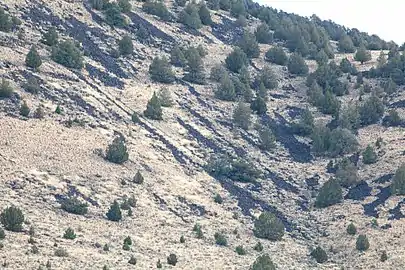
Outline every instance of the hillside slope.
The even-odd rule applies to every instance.
[[[344,155],[334,157],[314,155],[312,136],[299,136],[293,132],[293,125],[308,107],[317,122],[327,123],[333,119],[308,102],[306,76],[292,75],[287,67],[266,62],[265,53],[277,44],[289,47],[289,42],[276,37],[267,44],[260,44],[260,56],[249,59],[248,68],[252,81],[267,65],[277,75],[278,86],[269,90],[266,114],[252,114],[252,123],[259,123],[272,131],[276,140],[271,150],[262,150],[259,130],[252,124],[249,130],[238,128],[233,121],[233,112],[238,103],[218,99],[215,94],[220,84],[208,78],[212,67],[224,62],[246,30],[253,32],[261,23],[251,7],[244,30],[227,10],[210,11],[214,24],[193,30],[174,20],[164,21],[144,11],[142,2],[130,1],[132,9],[124,15],[127,23],[124,27],[110,27],[105,20],[105,12],[96,10],[86,1],[44,1],[6,0],[1,4],[7,12],[21,20],[22,24],[7,32],[0,32],[0,76],[10,81],[14,92],[10,98],[0,99],[0,167],[1,209],[16,204],[25,216],[22,232],[6,231],[0,254],[0,261],[5,269],[39,269],[49,262],[53,269],[120,269],[155,269],[159,259],[165,269],[249,269],[259,255],[268,254],[279,269],[402,269],[404,248],[402,215],[403,196],[390,196],[390,184],[397,169],[405,161],[403,145],[404,126],[387,127],[378,122],[360,127],[356,135],[360,147],[346,155],[354,160],[369,145],[381,138],[383,142],[378,151],[378,162],[368,165],[356,160],[359,182],[343,189],[344,200],[327,208],[314,207],[319,188],[335,174],[326,168],[330,160],[339,161]],[[203,45],[207,54],[203,59],[206,82],[202,84],[191,83],[183,78],[188,68],[174,67],[175,81],[166,85],[150,79],[149,68],[155,56],[169,56],[175,44],[191,46]],[[250,162],[261,174],[252,181],[244,182],[218,176],[206,169],[209,159],[220,154],[230,155]],[[55,62],[52,53],[53,48],[40,42],[43,35],[52,26],[56,27],[60,40],[74,39],[83,53],[84,65],[81,69],[68,68]],[[279,242],[256,238],[253,230],[255,221],[264,210],[273,213],[284,223],[286,233]],[[354,61],[353,53],[336,52],[331,62],[340,63],[343,58],[348,58],[368,83],[378,89],[378,79],[366,77],[368,69],[377,66],[380,49],[393,49],[381,41],[382,46],[371,52],[371,59],[364,64]],[[163,87],[171,91],[174,106],[163,108],[163,120],[152,120],[143,114],[152,95]],[[130,158],[122,164],[115,164],[105,159],[105,151],[115,137],[124,137]],[[108,221],[106,214],[114,200],[125,202],[125,196],[137,199],[131,217],[126,209],[120,222]],[[350,80],[343,74],[338,78],[348,83],[348,94],[339,96],[343,107],[350,102],[373,95],[356,86],[354,74]],[[61,209],[61,202],[67,197],[75,197],[89,205],[87,214],[75,215]],[[396,92],[384,97],[384,107],[397,109],[400,116],[404,117],[404,94],[400,85]],[[352,222],[357,226],[357,234],[367,234],[371,248],[363,252],[356,250],[356,237],[346,233],[346,226]],[[114,57],[119,40],[126,34],[131,37],[134,50],[128,57]],[[43,60],[38,70],[26,67],[26,57],[33,44]],[[321,264],[308,254],[319,245],[328,253],[328,260]],[[34,76],[41,85],[37,94],[29,93],[24,84]],[[219,231],[226,235],[227,246],[218,245],[214,237]],[[172,14],[178,14],[183,8],[170,1],[165,1]],[[62,237],[69,226],[75,230],[76,238],[72,240]],[[318,64],[308,56],[306,60],[310,72],[317,71]],[[20,115],[23,101],[32,109],[28,117]],[[179,259],[175,266],[168,265],[167,258],[172,252]],[[193,230],[196,223],[201,225],[204,237],[198,238]],[[134,183],[134,177],[139,170],[145,179],[142,184]],[[41,119],[34,118],[34,111],[41,106],[45,116]],[[127,251],[123,249],[124,238],[131,236],[132,244]],[[336,38],[332,36],[325,46],[336,49]],[[234,249],[242,245],[247,253],[239,256]],[[369,49],[374,49],[373,36],[367,36]],[[68,256],[57,256],[54,251],[66,249]],[[327,36],[327,22],[317,22]],[[389,260],[382,262],[380,257],[383,251],[387,252]],[[146,30],[147,38],[139,38],[139,29]],[[263,246],[263,251],[253,250],[259,240]],[[136,257],[136,266],[129,264],[131,256]],[[223,199],[222,204],[213,199],[219,194]],[[279,13],[282,22],[290,20]],[[31,233],[35,243],[28,243]],[[63,111],[55,114],[57,106]],[[179,242],[182,235],[186,242]],[[134,111],[139,119],[133,119]],[[107,243],[109,250],[102,249]]]

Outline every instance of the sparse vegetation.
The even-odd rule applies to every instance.
[[[328,260],[327,253],[319,246],[315,248],[310,254],[318,263],[323,263],[327,261]]]
[[[62,42],[58,44],[52,48],[52,54],[51,56],[52,60],[68,68],[79,69],[83,68],[83,59],[82,54],[75,44],[73,40],[68,40]]]
[[[69,227],[64,233],[63,238],[71,240],[74,240],[76,237],[76,235],[73,229]]]
[[[275,46],[271,48],[265,53],[265,60],[278,65],[282,65],[285,66],[288,62],[288,57],[284,51],[285,50],[281,47]]]
[[[227,246],[228,242],[227,244],[227,239],[225,234],[218,232],[217,231],[214,235],[215,243],[220,246]]]
[[[137,260],[134,255],[131,255],[130,260],[127,262],[132,265],[136,265],[137,261]]]
[[[0,86],[0,98],[10,98],[12,95],[14,91],[13,87],[12,87],[10,82],[7,80],[3,78],[2,79]]]
[[[162,120],[163,118],[163,114],[161,106],[161,103],[158,97],[154,91],[152,98],[148,101],[146,109],[144,112],[144,116],[153,120]]]
[[[132,38],[128,35],[124,35],[120,41],[118,42],[119,50],[120,54],[124,56],[127,56],[132,54],[133,52],[133,45]]]
[[[366,149],[364,150],[362,154],[363,158],[363,163],[366,164],[371,164],[376,163],[378,158],[377,153],[376,153],[371,145],[368,145]]]
[[[67,212],[70,213],[78,215],[83,215],[87,214],[88,210],[88,205],[87,203],[83,203],[76,197],[69,197],[61,201],[61,208]]]
[[[226,65],[229,70],[233,72],[239,72],[239,70],[243,67],[248,65],[248,59],[246,54],[241,48],[237,47],[227,56],[227,58],[225,60]]]
[[[24,117],[28,117],[31,110],[30,109],[26,101],[23,101],[23,102],[20,107],[19,111],[20,115]]]
[[[68,257],[69,255],[66,249],[61,247],[57,248],[54,252],[54,255],[58,257]],[[49,267],[48,269],[50,269]]]
[[[164,21],[168,21],[172,20],[173,16],[167,8],[164,2],[162,1],[152,0],[148,0],[143,4],[142,9],[147,13],[157,16],[162,20]]]
[[[237,127],[239,127],[245,130],[248,130],[251,124],[251,110],[249,106],[242,102],[238,102],[238,103],[233,112],[233,121]]]
[[[247,253],[243,246],[238,246],[235,248],[235,252],[239,255],[246,255]]]
[[[348,225],[346,230],[349,235],[355,235],[357,233],[357,229],[355,225],[352,223],[351,223]]]
[[[357,250],[361,251],[365,251],[369,249],[369,243],[368,239],[366,235],[359,235],[356,241],[356,246]]]
[[[58,33],[55,27],[50,27],[47,32],[44,33],[42,37],[41,42],[49,46],[53,46],[57,44],[58,44],[58,40],[59,38]]]
[[[263,246],[261,242],[260,241],[258,242],[257,243],[254,247],[254,250],[259,252],[263,251]]]
[[[391,193],[394,195],[405,195],[405,165],[401,165],[396,171],[391,185]]]

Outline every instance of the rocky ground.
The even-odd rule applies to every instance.
[[[402,209],[405,200],[400,197],[389,197],[387,184],[403,159],[403,127],[390,128],[374,125],[361,129],[358,137],[363,148],[380,137],[385,141],[377,164],[359,167],[362,185],[346,191],[343,203],[321,210],[313,207],[314,197],[310,194],[331,176],[326,170],[328,160],[314,157],[310,154],[308,141],[291,134],[287,124],[298,118],[307,103],[305,93],[306,87],[302,78],[289,78],[287,72],[278,66],[273,66],[280,78],[279,89],[273,90],[267,104],[269,111],[266,121],[275,133],[277,145],[273,151],[265,152],[257,148],[258,138],[254,131],[243,132],[234,130],[231,120],[233,105],[213,98],[214,84],[192,85],[181,81],[168,87],[173,93],[175,106],[164,109],[164,121],[152,121],[142,117],[137,125],[130,120],[133,112],[141,113],[152,95],[161,85],[151,82],[148,75],[148,67],[155,55],[166,53],[175,42],[203,44],[209,53],[204,60],[207,73],[217,63],[221,62],[232,49],[231,42],[242,34],[233,19],[220,10],[212,16],[216,24],[212,29],[205,26],[197,36],[186,32],[180,24],[163,22],[141,11],[142,3],[131,1],[134,10],[128,16],[132,23],[125,29],[113,29],[103,23],[100,14],[81,1],[5,1],[0,4],[22,20],[23,38],[19,39],[16,33],[0,33],[0,75],[12,81],[17,94],[11,100],[1,100],[0,127],[0,207],[16,204],[22,209],[27,220],[23,233],[8,232],[0,256],[4,269],[36,269],[50,260],[53,269],[101,269],[106,264],[112,269],[133,269],[127,260],[135,254],[138,269],[154,269],[159,258],[166,269],[248,269],[259,253],[252,249],[258,239],[253,236],[253,219],[264,210],[275,212],[283,220],[287,233],[281,242],[260,241],[279,269],[373,269],[402,269],[404,251]],[[202,168],[210,154],[228,151],[253,160],[265,173],[257,184],[243,184],[211,178]],[[56,26],[65,38],[70,37],[80,42],[85,53],[85,68],[80,72],[70,70],[50,60],[48,47],[38,42],[42,31],[50,25]],[[140,27],[147,28],[151,36],[148,45],[134,39],[135,53],[133,57],[114,59],[109,53],[124,32],[133,33]],[[129,151],[129,161],[122,165],[110,164],[100,155],[119,132],[125,136]],[[104,216],[113,200],[122,200],[125,195],[134,195],[137,201],[132,218],[126,215],[120,223],[108,221]],[[89,213],[83,216],[69,214],[60,209],[59,197],[74,194],[89,202]],[[347,235],[345,229],[349,222],[355,222],[359,231],[368,235],[371,249],[363,254],[355,249],[355,237]],[[28,70],[24,65],[25,57],[32,44],[37,44],[44,62],[39,71]],[[18,115],[18,105],[24,99],[32,109],[43,105],[46,115],[44,119],[25,119]],[[321,265],[308,256],[311,248],[319,244],[329,251],[330,261]],[[30,75],[39,78],[42,83],[42,90],[36,96],[26,92],[20,87]],[[219,231],[225,232],[229,239],[228,247],[216,247],[213,235]],[[399,95],[387,102],[404,116],[404,95]],[[35,227],[38,254],[31,254],[28,230],[31,226]],[[78,237],[74,240],[66,240],[61,236],[67,227],[74,228]],[[131,179],[139,169],[146,179],[143,185],[132,184]],[[197,239],[192,230],[195,223],[202,224],[205,239]],[[259,69],[264,65],[263,54],[270,46],[261,45],[262,55],[252,63]],[[122,246],[125,236],[131,236],[134,243],[130,251],[123,251]],[[166,258],[171,252],[178,256],[178,264],[174,267],[167,265]],[[54,250],[61,247],[65,248],[70,256],[63,258],[54,256]],[[248,250],[245,256],[238,256],[234,250],[240,244]],[[373,52],[373,60],[359,68],[367,69],[374,65],[379,52]],[[378,260],[383,249],[389,254],[389,260],[383,263]],[[213,197],[218,193],[224,197],[224,204],[215,203]],[[63,110],[62,116],[53,113],[58,103]],[[79,123],[70,127],[65,124],[74,118]],[[110,251],[102,251],[105,243],[110,244]],[[325,117],[312,108],[317,119]],[[185,243],[178,242],[182,234],[186,239]],[[311,69],[316,68],[316,63],[309,61]],[[336,62],[347,55],[337,55]],[[249,26],[257,25],[257,21],[250,21]]]

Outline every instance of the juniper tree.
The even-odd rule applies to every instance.
[[[303,58],[300,54],[295,53],[290,56],[287,66],[289,72],[296,75],[302,76],[307,74],[309,70],[308,67]]]
[[[30,109],[27,103],[25,102],[27,101],[23,101],[22,105],[20,107],[19,112],[21,116],[28,117],[30,112]]]
[[[13,25],[12,21],[9,15],[9,14],[6,13],[3,7],[0,7],[0,31],[4,32],[8,32],[12,29]]]
[[[250,109],[251,107],[252,111],[259,115],[262,115],[266,113],[267,111],[267,106],[265,101],[262,97],[258,96],[251,102]]]
[[[236,99],[236,95],[234,86],[228,74],[226,73],[225,73],[221,80],[220,85],[218,88],[215,93],[215,96],[219,99],[227,101],[233,101]]]
[[[306,107],[301,116],[298,123],[294,125],[294,129],[296,133],[302,136],[307,136],[311,134],[312,134],[314,127],[314,118],[311,112],[308,107]]]
[[[121,12],[126,13],[127,13],[131,12],[132,6],[130,2],[128,1],[130,0],[118,0],[118,5],[120,8]]]
[[[199,5],[199,8],[198,13],[201,20],[202,24],[207,25],[211,25],[213,23],[212,21],[210,12],[205,4],[206,3],[203,3]]]
[[[342,193],[342,189],[338,182],[335,179],[331,178],[323,184],[323,185],[320,189],[316,198],[315,205],[317,207],[322,208],[330,206],[338,203],[342,201],[343,198]]]
[[[243,50],[241,48],[237,47],[227,56],[227,57],[225,60],[226,65],[229,70],[233,72],[238,72],[243,66],[247,66],[249,64],[247,56]]]
[[[187,61],[182,51],[178,45],[175,45],[172,49],[170,55],[170,61],[172,65],[179,67],[184,67],[187,63]]]
[[[218,10],[220,6],[220,0],[209,0],[207,1],[208,7],[209,9],[214,10]]]
[[[356,246],[357,250],[361,251],[365,251],[369,249],[369,243],[368,239],[366,235],[359,235],[356,241]]]
[[[241,40],[240,40],[238,45],[245,53],[248,58],[255,58],[259,57],[260,53],[260,51],[258,43],[254,35],[248,31],[245,31],[243,35]]]
[[[155,92],[154,91],[152,98],[148,101],[146,110],[144,112],[144,116],[153,120],[161,120],[163,119],[162,115],[163,113],[162,112],[161,103]]]
[[[122,218],[121,210],[119,204],[117,200],[115,200],[111,206],[106,214],[107,218],[111,221],[116,221],[116,222],[121,220]]]
[[[153,60],[149,68],[149,73],[151,77],[152,80],[157,82],[164,83],[172,83],[175,79],[175,77],[170,65],[166,57],[164,57],[164,56],[160,58],[158,56],[153,59]]]
[[[357,61],[361,62],[362,65],[363,63],[371,60],[371,53],[363,46],[361,46],[356,52],[354,56],[354,59]]]
[[[13,205],[4,209],[0,215],[0,221],[3,226],[7,230],[15,232],[19,232],[22,231],[22,226],[24,222],[25,219],[21,209]]]
[[[396,171],[394,177],[392,181],[391,188],[391,193],[394,195],[405,195],[405,165],[401,165]]]
[[[285,229],[283,222],[276,216],[272,213],[268,212],[263,212],[259,217],[254,223],[254,235],[259,238],[263,238],[275,241],[281,240],[284,235]]]
[[[191,2],[180,12],[179,18],[180,22],[189,27],[193,29],[198,29],[202,27],[202,22],[199,14],[199,10],[196,4]]]
[[[35,46],[32,46],[29,52],[26,57],[25,61],[26,65],[27,66],[34,69],[34,70],[39,68],[42,64],[42,61],[40,56]]]
[[[53,46],[57,44],[58,42],[58,35],[57,31],[55,27],[50,27],[47,32],[44,33],[42,37],[41,42],[49,46]]]
[[[259,138],[259,143],[260,143],[259,147],[263,150],[267,151],[272,149],[276,146],[275,145],[276,138],[272,131],[269,127],[263,125],[259,125],[258,129],[257,127]]]
[[[113,141],[107,148],[106,155],[106,159],[112,163],[121,164],[128,160],[129,156],[128,152],[127,147],[124,140],[120,137],[116,137]]]
[[[119,47],[119,51],[121,55],[126,56],[130,55],[132,54],[134,49],[132,39],[129,35],[124,35],[120,41],[118,43]]]
[[[251,267],[251,270],[276,270],[276,266],[275,265],[272,261],[268,254],[264,254],[257,257],[255,261]]]
[[[275,46],[271,48],[265,53],[265,60],[278,65],[286,65],[288,61],[288,57],[284,51],[283,47]]]
[[[233,112],[233,121],[235,124],[237,126],[245,130],[248,130],[251,124],[251,110],[249,106],[244,103],[240,101],[235,108]]]
[[[82,54],[78,48],[77,47],[74,41],[70,40],[68,40],[58,44],[58,45],[52,48],[52,52],[51,56],[52,60],[64,66],[69,68],[80,69],[83,67],[83,58]]]
[[[220,9],[226,11],[230,10],[231,6],[231,4],[230,0],[219,0],[219,5]]]
[[[272,42],[273,38],[273,36],[268,25],[267,24],[263,22],[256,28],[255,33],[256,38],[259,43],[266,44]]]
[[[327,261],[328,259],[327,253],[319,246],[315,248],[310,254],[318,263],[323,263]]]
[[[371,145],[368,145],[364,151],[363,151],[362,155],[363,159],[363,163],[366,164],[371,164],[377,162],[378,157],[377,154]]]
[[[216,64],[211,68],[210,75],[210,79],[216,82],[220,82],[223,77],[226,73],[227,75],[227,70],[225,68],[222,64]]]
[[[104,10],[105,18],[106,21],[109,25],[117,27],[121,27],[125,26],[125,19],[123,15],[121,14],[121,10],[118,4],[119,3],[114,2],[107,5],[106,4],[106,9]]]
[[[267,65],[265,65],[262,69],[259,76],[257,81],[260,82],[262,82],[266,88],[270,89],[274,89],[278,87],[278,79],[276,75],[272,69]]]
[[[204,72],[203,62],[199,53],[197,49],[195,48],[190,48],[187,57],[187,62],[186,73],[184,76],[184,80],[194,83],[200,84],[204,84],[205,82],[205,76]]]
[[[166,107],[172,107],[173,105],[173,101],[170,90],[168,88],[164,87],[159,90],[157,95],[158,95],[159,100],[161,104],[161,106]]]

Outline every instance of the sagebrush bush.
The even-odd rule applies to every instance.
[[[42,65],[42,61],[40,56],[35,46],[32,46],[30,50],[26,56],[25,62],[27,67],[34,68],[32,69],[37,69]]]
[[[264,254],[258,257],[257,257],[255,261],[251,267],[250,270],[276,270],[276,267],[268,254]]]
[[[328,259],[327,253],[319,246],[312,250],[313,251],[309,254],[319,263],[323,263],[327,261]]]
[[[357,233],[357,229],[355,225],[352,223],[351,223],[347,226],[346,231],[349,235],[355,235]]]
[[[69,227],[64,233],[63,238],[67,239],[72,240],[76,238],[76,235],[73,229]]]
[[[119,204],[117,200],[115,200],[111,206],[106,214],[107,218],[111,221],[115,221],[117,222],[121,220],[122,219],[122,215]]]
[[[225,234],[218,232],[217,231],[214,235],[215,241],[217,245],[222,246],[227,246],[227,239]]]
[[[58,257],[68,257],[69,255],[66,249],[65,249],[61,247],[59,248],[58,248],[54,251],[54,255]]]
[[[368,239],[366,235],[359,235],[356,241],[356,246],[357,250],[361,251],[365,251],[369,249],[369,243]]]
[[[243,246],[238,246],[235,248],[235,252],[239,255],[246,255],[247,253]]]
[[[68,40],[58,44],[52,48],[52,52],[51,56],[52,60],[59,64],[60,64],[68,68],[79,69],[83,68],[83,57],[81,52],[77,47],[74,41],[70,40]]]
[[[171,265],[175,266],[177,264],[178,260],[176,255],[172,253],[173,254],[170,254],[167,258],[167,262],[170,266]]]
[[[24,216],[20,208],[17,207],[12,205],[4,209],[0,215],[0,221],[3,226],[7,230],[15,232],[19,232],[22,231],[22,226],[24,222]]]
[[[14,91],[14,90],[9,81],[3,78],[2,79],[0,86],[0,98],[7,98],[11,97]]]

